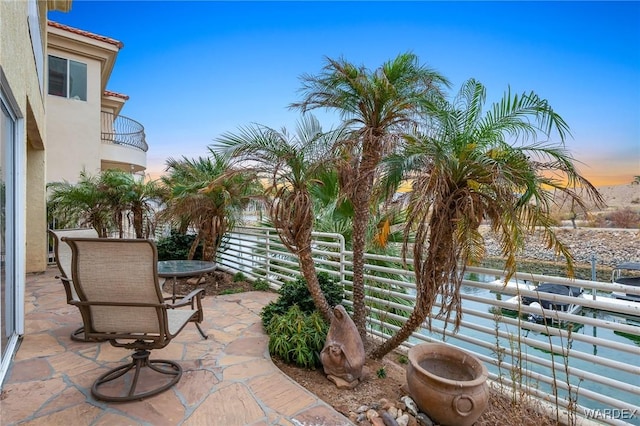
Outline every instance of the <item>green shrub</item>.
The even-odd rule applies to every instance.
[[[294,303],[304,313],[309,314],[315,311],[315,306],[312,298],[308,290],[306,282],[303,277],[299,277],[294,281],[289,281],[284,283],[278,291],[280,295],[278,299],[270,303],[264,307],[261,314],[263,323],[267,328],[273,316],[277,314],[284,315]],[[340,304],[343,299],[343,290],[341,285],[331,278],[325,273],[317,274],[320,285],[330,307]]]
[[[240,288],[229,288],[231,289],[226,289],[221,291],[220,294],[223,295],[235,294],[244,292],[244,289]]]
[[[240,272],[236,272],[233,276],[233,282],[247,281],[245,276],[244,273]]]
[[[189,250],[197,235],[191,234],[184,234],[172,229],[170,235],[159,239],[156,244],[158,253],[158,260],[169,260],[186,259],[188,258]],[[202,258],[202,248],[200,245],[196,250],[194,258]]]
[[[260,279],[257,280],[253,282],[253,287],[255,290],[262,291],[269,291],[270,289],[269,283],[266,280]]]
[[[328,326],[317,311],[310,313],[303,312],[298,305],[293,305],[283,314],[274,314],[265,330],[269,335],[269,351],[272,356],[277,356],[287,363],[294,364],[304,368],[314,368],[321,365],[320,354],[324,344],[328,330]]]

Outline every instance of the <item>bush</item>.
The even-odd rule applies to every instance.
[[[314,368],[321,365],[320,354],[324,344],[328,330],[328,326],[324,321],[319,312],[305,313],[297,305],[293,305],[283,314],[276,314],[272,317],[266,330],[269,335],[269,351],[272,356],[277,356],[287,363],[292,363],[304,368]]]
[[[604,216],[600,214],[597,214],[593,215],[589,215],[588,220],[588,226],[591,227],[598,228],[602,228],[606,227],[607,223],[607,222]]]
[[[233,282],[247,281],[245,276],[244,273],[240,272],[236,272],[233,276]]]
[[[255,290],[262,291],[269,291],[270,289],[269,283],[266,280],[260,279],[257,280],[253,282],[253,287]]]
[[[240,293],[244,292],[244,289],[240,288],[233,288],[229,289],[226,289],[221,291],[220,294],[223,295],[227,295]]]
[[[158,260],[175,260],[186,259],[188,258],[189,250],[196,237],[194,234],[184,234],[172,229],[170,235],[159,239],[156,244],[158,252]],[[194,258],[202,258],[202,248],[200,245],[196,250]]]
[[[611,223],[613,227],[618,228],[636,228],[640,227],[640,213],[633,211],[631,208],[627,207],[616,211],[609,214],[607,218]]]
[[[299,276],[295,281],[289,281],[284,283],[278,291],[280,295],[278,299],[270,303],[264,307],[261,314],[264,326],[268,328],[270,321],[275,314],[284,315],[295,303],[303,313],[309,314],[315,311],[315,305],[307,287],[306,280]],[[330,307],[340,304],[343,299],[343,290],[341,285],[331,278],[325,273],[317,274],[320,285]]]

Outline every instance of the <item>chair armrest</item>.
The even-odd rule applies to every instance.
[[[197,323],[201,323],[203,320],[203,311],[202,307],[201,298],[204,297],[205,290],[202,288],[194,290],[180,300],[173,304],[167,304],[167,309],[172,309],[187,306],[197,311],[197,315],[192,319]]]
[[[72,300],[76,300],[77,298],[73,289],[72,290],[73,283],[71,279],[61,276],[56,276],[56,278],[60,279],[64,287],[65,292],[67,299],[67,303],[71,303]]]
[[[77,306],[98,306],[121,307],[134,307],[147,308],[166,309],[168,305],[155,303],[131,302],[106,302],[96,301],[88,302],[76,300],[73,300],[68,303]]]
[[[189,294],[185,296],[181,299],[172,304],[168,305],[168,308],[172,308],[170,309],[186,306],[193,306],[193,299],[196,298],[199,303],[200,298],[204,296],[205,289],[200,288],[190,292]]]

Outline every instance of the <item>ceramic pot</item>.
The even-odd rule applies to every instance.
[[[423,343],[410,348],[408,355],[409,363],[406,374],[409,392],[419,408],[435,422],[445,426],[471,426],[485,410],[489,399],[489,390],[486,381],[488,377],[488,371],[486,367],[478,358],[467,352],[441,343]]]

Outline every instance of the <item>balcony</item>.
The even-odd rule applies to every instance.
[[[101,138],[102,142],[101,157],[102,170],[108,169],[117,168],[127,171],[138,172],[146,170],[146,153],[148,150],[144,128],[139,122],[124,116],[118,115],[117,116],[110,112],[101,111]]]

